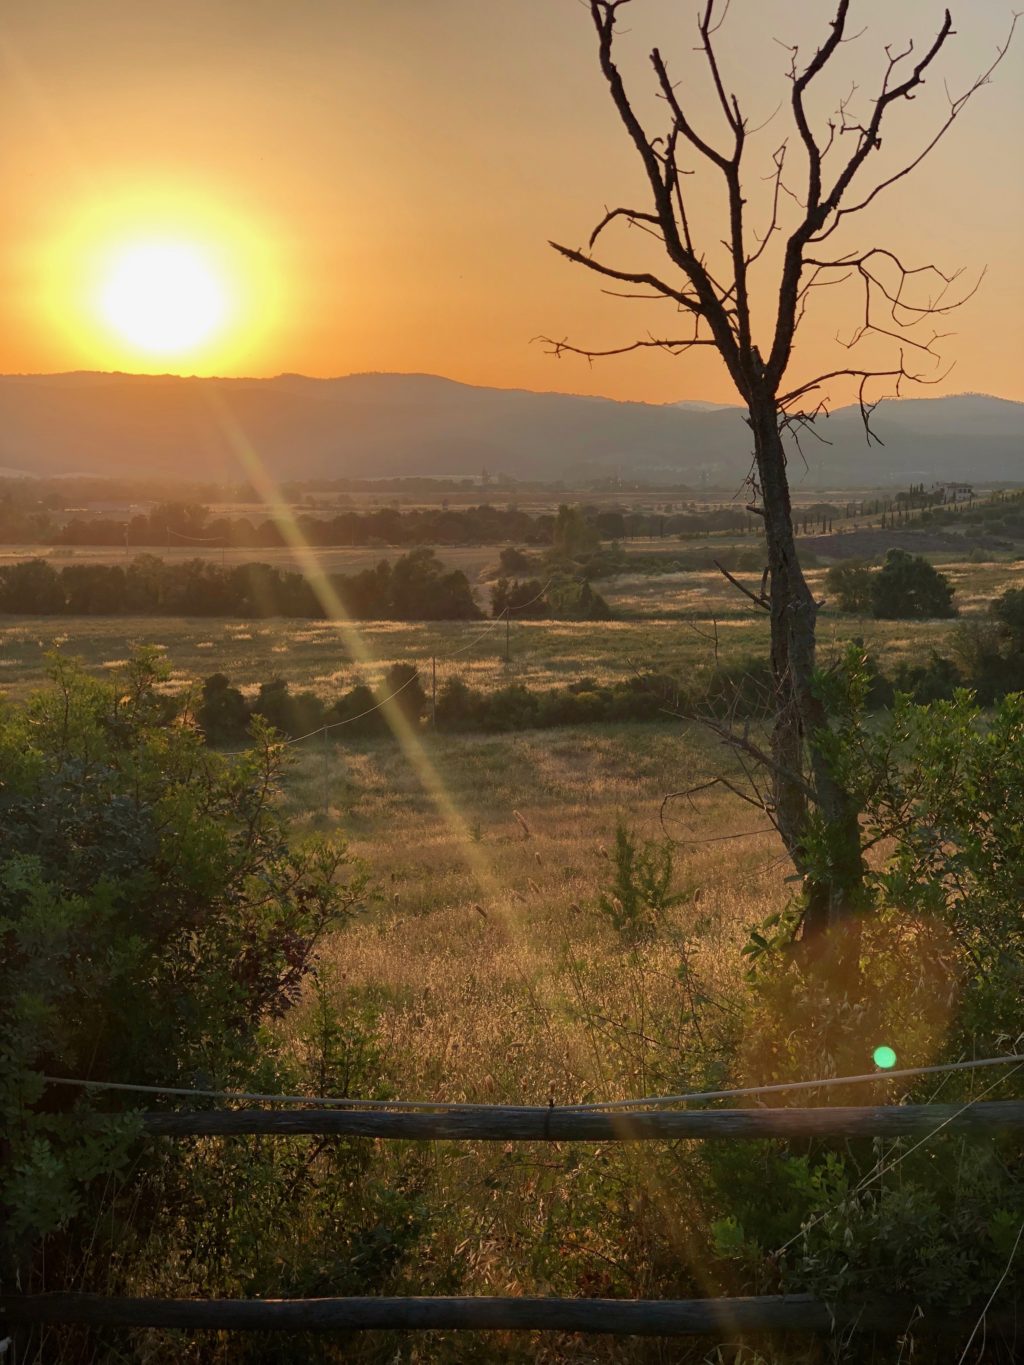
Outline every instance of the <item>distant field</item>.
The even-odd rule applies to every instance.
[[[600,588],[621,618],[607,623],[513,622],[509,632],[509,661],[504,661],[505,625],[493,621],[428,623],[364,622],[350,628],[328,621],[195,618],[8,617],[0,619],[0,684],[9,695],[23,694],[41,679],[45,653],[57,645],[98,672],[117,665],[140,643],[163,648],[179,685],[221,670],[244,689],[278,676],[330,699],[360,680],[374,685],[392,662],[411,661],[428,673],[436,656],[438,685],[453,674],[482,689],[518,680],[538,688],[568,682],[586,674],[604,682],[646,670],[709,668],[716,649],[723,662],[766,651],[768,622],[714,571],[673,575],[624,577]],[[821,651],[825,659],[846,640],[862,636],[886,669],[901,658],[925,657],[930,647],[946,648],[954,622],[876,622],[838,614],[825,606],[820,619]],[[1007,586],[1024,586],[1024,564],[945,565],[957,585],[957,602],[965,614],[978,613]],[[816,592],[823,593],[823,570],[809,573]]]
[[[283,569],[300,569],[304,567],[293,550],[286,548],[211,549],[204,547],[130,547],[127,554],[123,548],[104,546],[9,546],[0,546],[0,565],[30,558],[41,558],[58,567],[68,564],[123,564],[140,554],[153,554],[170,562],[183,562],[198,558],[206,558],[229,566],[257,562],[267,563]],[[409,547],[341,547],[315,549],[316,561],[328,573],[352,573],[374,566],[384,559],[393,560],[406,553]],[[436,549],[437,554],[450,568],[462,570],[473,583],[485,568],[497,564],[499,548],[491,546],[453,547],[442,546]]]

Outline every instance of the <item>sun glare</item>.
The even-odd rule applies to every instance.
[[[210,374],[263,368],[267,348],[277,344],[286,321],[282,294],[286,272],[279,228],[263,213],[227,203],[198,186],[138,185],[123,194],[112,192],[74,205],[51,235],[41,234],[30,265],[43,324],[66,337],[76,367],[158,373],[167,371]]]
[[[120,336],[143,351],[169,356],[185,354],[212,338],[224,327],[229,310],[225,288],[202,249],[187,243],[151,240],[118,250],[100,290],[99,309],[101,317]]]

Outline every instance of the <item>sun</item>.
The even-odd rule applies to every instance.
[[[225,327],[230,313],[228,292],[209,254],[196,244],[172,240],[148,240],[120,247],[114,252],[98,292],[98,312],[104,323],[124,340],[142,351],[166,356],[183,355],[214,339]]]
[[[292,243],[272,207],[227,197],[223,187],[141,180],[119,191],[114,185],[66,206],[50,232],[41,231],[25,263],[40,326],[62,339],[70,368],[141,373],[233,374],[266,370],[296,314],[296,301],[306,297],[296,276]]]

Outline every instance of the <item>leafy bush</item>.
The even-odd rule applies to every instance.
[[[387,698],[394,698],[394,704],[405,717],[414,724],[418,723],[426,713],[427,700],[418,669],[413,665],[405,663],[395,663],[387,670],[382,689],[382,697]]]
[[[901,549],[890,549],[880,570],[874,570],[861,561],[853,560],[833,565],[826,574],[826,587],[841,611],[872,616],[877,619],[949,618],[958,614],[952,602],[953,589],[947,576],[938,571],[922,556],[914,556]]]
[[[673,891],[674,863],[672,846],[669,840],[639,842],[635,833],[620,821],[617,826],[612,860],[615,876],[608,890],[599,895],[597,906],[618,932],[628,939],[636,940],[653,935],[663,922],[667,912],[684,898]]]
[[[123,1165],[136,1129],[130,1118],[103,1117],[104,1104],[86,1092],[47,1085],[44,1075],[155,1085],[225,1087],[245,1083],[257,1061],[256,1041],[263,1024],[293,1006],[323,934],[348,919],[366,892],[367,878],[339,843],[291,844],[273,802],[283,752],[266,729],[256,724],[251,751],[230,762],[207,748],[182,704],[170,707],[160,691],[164,675],[154,653],[142,651],[115,679],[96,682],[59,657],[51,664],[50,685],[25,707],[0,713],[0,1115],[7,1140],[0,1175],[0,1256],[11,1267],[42,1237],[64,1226],[87,1204],[94,1181]]]
[[[873,572],[867,564],[858,560],[850,560],[832,565],[826,573],[825,581],[828,594],[835,599],[839,610],[864,616],[873,614],[872,584]]]
[[[901,549],[890,549],[881,569],[871,576],[871,598],[873,614],[878,619],[948,618],[957,615],[952,603],[953,589],[948,577],[937,570],[922,556],[913,556]]]
[[[1007,590],[990,605],[990,612],[998,624],[1001,638],[1010,654],[1024,655],[1024,588],[1012,588]]]
[[[247,730],[250,714],[241,692],[231,686],[226,674],[217,673],[206,679],[203,685],[201,703],[196,713],[196,720],[209,742],[216,744],[241,741]]]
[[[612,612],[604,598],[594,591],[587,579],[557,578],[548,588],[547,597],[550,615],[556,619],[599,621],[611,619]]]
[[[520,548],[509,546],[500,550],[499,559],[500,567],[505,575],[516,575],[529,571],[533,561],[530,555]]]
[[[276,679],[260,685],[258,695],[251,709],[251,716],[259,718],[275,730],[292,737],[308,734],[324,725],[324,710],[319,698],[311,692],[291,693],[289,685],[285,680]]]
[[[902,661],[898,664],[893,677],[894,690],[907,694],[916,704],[926,704],[936,701],[947,701],[952,699],[958,688],[963,687],[964,679],[955,663],[932,649],[927,662],[922,665],[913,665]]]
[[[753,966],[731,1057],[732,1075],[740,1085],[867,1072],[878,1043],[893,1045],[901,1067],[1018,1050],[1024,1017],[1024,697],[1011,696],[987,716],[966,691],[924,707],[898,695],[889,718],[866,725],[862,708],[867,681],[851,659],[846,681],[851,690],[846,708],[834,704],[829,759],[862,806],[865,846],[877,850],[868,875],[869,905],[846,926],[845,972],[823,974],[793,940],[800,918],[790,908],[775,912],[753,931],[746,952]],[[812,1292],[830,1299],[884,1292],[955,1311],[983,1305],[997,1284],[1005,1303],[1014,1303],[1024,1288],[1024,1271],[1010,1255],[1024,1215],[1020,1137],[1011,1136],[966,1146],[936,1133],[924,1141],[890,1143],[879,1138],[814,1144],[805,1153],[780,1142],[741,1148],[706,1143],[701,1162],[723,1213],[713,1225],[714,1250],[736,1268],[735,1290]],[[981,1081],[969,1074],[945,1077],[940,1097],[947,1102],[1013,1095],[1017,1083],[1009,1071]],[[936,1098],[931,1078],[899,1083],[889,1094],[922,1101]],[[818,1103],[867,1103],[861,1087],[824,1091]]]

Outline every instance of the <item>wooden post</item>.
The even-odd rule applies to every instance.
[[[506,606],[505,613],[505,622],[506,626],[505,639],[505,661],[507,664],[510,660],[510,608]]]
[[[329,806],[328,740],[327,728],[325,724],[322,730],[322,776],[323,798],[323,811],[325,822],[328,816]]]
[[[432,672],[431,715],[431,722],[432,728],[436,729],[436,656],[432,656]]]

